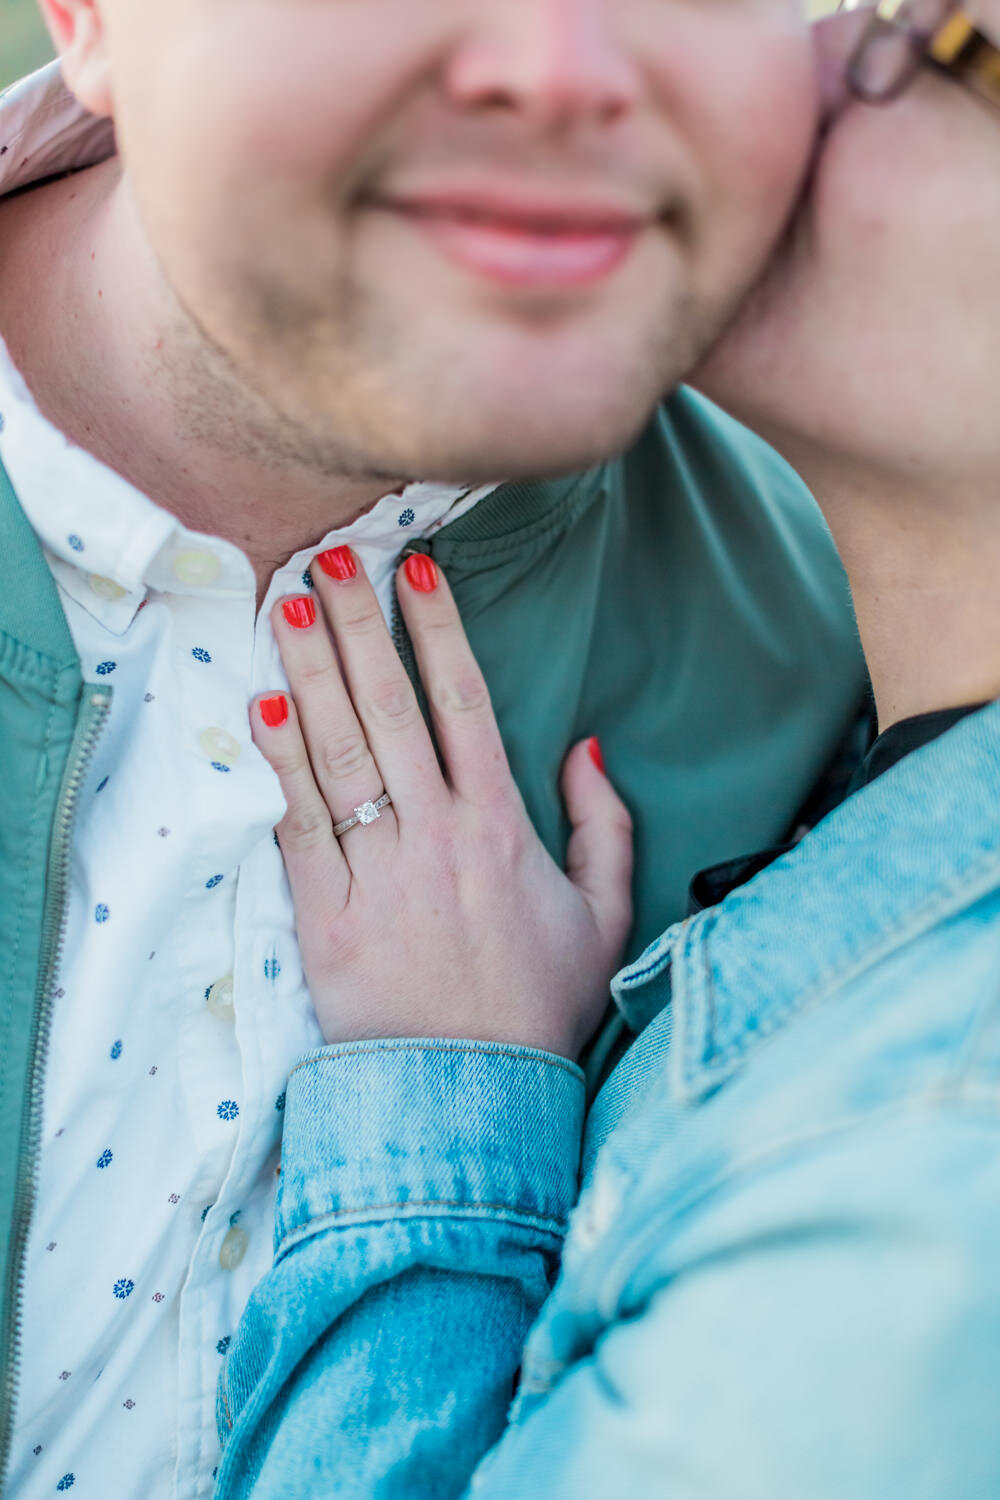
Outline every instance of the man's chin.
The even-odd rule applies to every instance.
[[[656,403],[652,400],[644,409],[623,414],[594,414],[590,421],[581,425],[578,412],[572,421],[560,422],[557,414],[534,411],[514,410],[501,424],[479,424],[477,439],[469,444],[443,440],[436,453],[422,443],[423,459],[416,453],[409,468],[442,482],[463,481],[479,485],[502,479],[508,481],[541,479],[590,470],[627,449],[645,426]]]
[[[624,451],[643,428],[661,396],[662,380],[652,362],[619,358],[605,348],[603,361],[593,356],[583,368],[562,359],[525,361],[515,370],[509,361],[482,361],[443,369],[434,380],[396,382],[385,400],[367,409],[366,447],[382,461],[391,453],[393,468],[431,480],[477,482],[542,478],[589,469]]]
[[[311,360],[289,358],[263,370],[259,363],[251,373],[292,442],[298,434],[303,460],[362,473],[408,474],[428,481],[489,483],[501,479],[543,478],[590,468],[624,451],[640,432],[664,394],[684,377],[709,336],[685,303],[653,309],[645,326],[610,328],[595,319],[596,326],[528,332],[519,327],[487,328],[477,340],[476,329],[454,329],[445,322],[430,335],[420,326],[407,339],[395,325],[364,341],[317,346]]]

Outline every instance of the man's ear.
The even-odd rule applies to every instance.
[[[39,0],[40,7],[61,58],[63,74],[67,85],[87,110],[98,116],[112,116],[112,93],[106,31],[101,8],[96,0]]]

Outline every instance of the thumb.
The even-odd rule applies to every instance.
[[[632,923],[631,883],[633,866],[633,833],[631,816],[606,775],[600,744],[595,737],[577,744],[566,759],[562,777],[562,791],[572,831],[567,854],[567,875],[586,900],[609,951],[609,963],[616,964]]]

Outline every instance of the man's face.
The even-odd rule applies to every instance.
[[[164,275],[184,309],[308,449],[356,471],[470,481],[579,467],[622,446],[732,315],[782,228],[809,153],[816,114],[815,68],[798,0],[173,0],[169,6],[105,0],[118,138],[131,192]]]
[[[995,476],[997,433],[995,388],[1000,306],[1000,110],[955,81],[924,68],[903,95],[890,103],[872,105],[847,97],[846,64],[869,20],[863,12],[824,21],[816,38],[828,100],[828,125],[800,214],[767,273],[697,379],[702,388],[797,459],[822,453],[841,467],[846,461],[895,474],[904,469],[923,484],[978,465]],[[992,40],[1000,40],[1000,0],[971,0],[964,8]]]

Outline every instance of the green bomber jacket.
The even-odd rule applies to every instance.
[[[587,473],[535,483],[507,484],[416,549],[433,553],[448,574],[475,652],[485,671],[514,772],[536,825],[550,849],[560,856],[567,836],[557,778],[566,749],[580,736],[600,735],[610,775],[631,808],[636,824],[636,922],[630,957],[682,913],[689,879],[700,868],[769,844],[784,835],[851,718],[864,688],[864,670],[845,576],[816,505],[789,468],[765,445],[690,391],[665,403],[627,454]],[[0,466],[0,1128],[0,1360],[5,1389],[0,1408],[0,1466],[5,1454],[16,1394],[22,1265],[32,1212],[48,1036],[61,951],[76,792],[110,710],[111,689],[85,681],[46,559]],[[397,618],[397,642],[413,670],[405,634]]]

